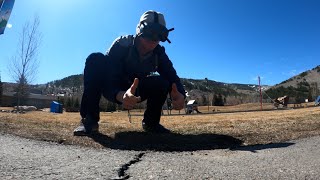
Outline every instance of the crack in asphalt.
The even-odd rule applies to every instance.
[[[126,172],[129,168],[132,165],[136,163],[141,161],[141,158],[146,154],[144,153],[140,153],[136,155],[135,155],[133,159],[127,163],[123,165],[117,170],[118,174],[118,178],[113,179],[115,180],[115,179],[119,180],[128,179],[130,178],[130,175],[126,174]]]

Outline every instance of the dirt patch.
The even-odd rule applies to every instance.
[[[277,143],[300,138],[320,135],[320,107],[310,107],[306,108],[281,110],[248,112],[204,114],[186,115],[164,115],[161,120],[161,124],[172,130],[172,133],[159,135],[146,133],[142,131],[141,125],[142,113],[136,112],[132,117],[132,123],[129,123],[127,112],[101,113],[100,130],[101,134],[89,137],[73,137],[73,129],[78,125],[80,118],[79,113],[69,113],[57,114],[46,112],[36,111],[23,114],[11,113],[0,113],[0,132],[17,135],[23,137],[66,144],[71,144],[101,148],[107,148],[129,150],[147,150],[170,151],[185,151],[204,150],[222,148],[233,148],[238,146]]]

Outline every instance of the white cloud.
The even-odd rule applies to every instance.
[[[6,26],[7,28],[11,28],[12,26],[13,25],[8,23]]]

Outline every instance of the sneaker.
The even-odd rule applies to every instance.
[[[74,133],[73,131],[74,136],[85,136],[93,134],[95,134],[99,133],[99,124],[97,123],[91,123],[85,120],[87,119],[83,118],[82,117],[80,124],[74,131]]]
[[[153,125],[149,125],[143,122],[142,123],[142,127],[145,132],[156,133],[162,134],[163,133],[170,133],[171,131],[160,124]]]

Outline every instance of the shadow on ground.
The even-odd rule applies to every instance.
[[[279,148],[285,148],[295,144],[290,142],[252,145],[244,146],[243,141],[234,137],[227,135],[212,134],[208,134],[186,135],[173,133],[163,134],[154,134],[142,132],[119,132],[121,133],[116,133],[114,137],[110,137],[104,134],[99,133],[88,137],[92,138],[96,142],[107,148],[125,150],[129,150],[144,151],[148,150],[157,151],[176,151],[180,152],[185,151],[207,150],[222,149],[229,149],[233,151],[249,151],[255,153],[259,150]]]
[[[295,144],[296,143],[287,142],[289,143],[277,143],[263,144],[247,146],[240,146],[232,149],[232,150],[239,151],[249,151],[255,153],[259,150],[269,149],[280,148],[285,148]]]
[[[162,134],[154,134],[142,132],[121,132],[116,134],[112,138],[106,135],[100,133],[95,135],[90,136],[94,141],[100,144],[105,147],[113,149],[145,151],[145,150],[162,151],[191,151],[202,150],[225,149],[232,149],[240,146],[243,142],[240,140],[231,136],[225,135],[209,134],[187,135],[178,134],[174,133]]]

